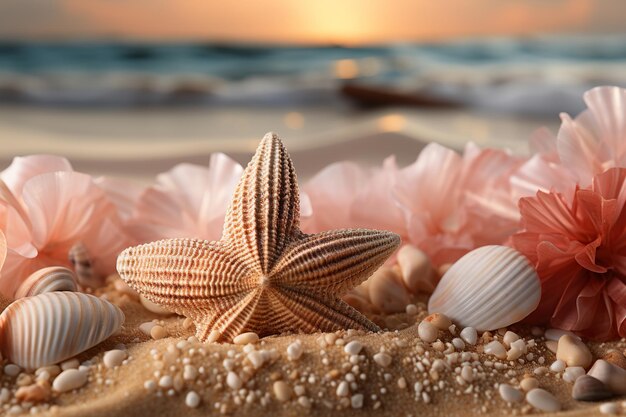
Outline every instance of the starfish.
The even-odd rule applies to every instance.
[[[332,230],[316,234],[305,234],[299,230],[299,192],[295,170],[283,144],[275,134],[269,132],[263,138],[252,160],[244,171],[235,191],[227,213],[222,238],[215,242],[191,239],[166,239],[125,249],[118,257],[117,270],[124,281],[148,299],[194,321],[198,339],[204,342],[227,342],[243,332],[254,332],[261,336],[291,332],[309,333],[334,331],[349,328],[373,331],[381,331],[376,325],[340,299],[341,295],[362,282],[386,261],[400,243],[400,237],[392,232],[361,229]]]

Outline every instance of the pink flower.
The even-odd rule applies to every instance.
[[[613,167],[626,167],[626,90],[616,87],[598,87],[585,92],[584,99],[589,108],[573,119],[565,113],[561,115],[562,123],[556,137],[544,129],[537,132],[531,140],[531,146],[536,154],[514,174],[511,179],[514,194],[519,197],[534,196],[538,189],[545,192],[554,191],[564,194],[568,199],[572,198],[573,184],[578,184],[583,187],[589,186],[595,176]]]
[[[90,176],[73,171],[68,161],[60,157],[37,155],[25,157],[17,157],[7,169],[0,174],[0,226],[6,238],[7,253],[0,277],[0,292],[10,298],[23,280],[34,271],[43,267],[60,265],[69,267],[68,252],[76,243],[82,243],[93,258],[92,263],[95,273],[103,277],[115,271],[115,257],[128,243],[115,209],[102,189],[95,185]]]
[[[394,157],[389,157],[384,162],[382,167],[370,170],[366,170],[351,162],[343,162],[332,164],[321,171],[304,185],[303,189],[309,197],[313,215],[303,221],[303,230],[313,233],[331,229],[364,227],[384,229],[394,231],[402,236],[406,236],[406,230],[403,213],[393,200],[391,192],[398,170]]]
[[[582,189],[572,184],[572,200],[559,193],[539,191],[535,197],[521,198],[519,205],[525,230],[513,236],[512,244],[534,263],[542,283],[542,297],[539,308],[526,320],[537,323],[548,323],[553,326],[575,332],[590,339],[603,340],[626,336],[626,168],[614,168],[596,176],[588,189]]]
[[[155,183],[130,199],[134,206],[127,222],[129,231],[135,240],[140,243],[166,238],[185,237],[212,240],[220,240],[225,214],[236,185],[243,171],[242,166],[222,153],[211,155],[209,167],[183,163],[176,166],[169,171],[158,175]],[[129,201],[117,198],[118,206],[128,206]]]
[[[429,255],[432,261],[437,265],[456,261],[462,255],[479,246],[502,243],[517,230],[519,216],[509,185],[510,174],[523,162],[504,151],[490,149],[481,150],[471,143],[467,146],[463,156],[438,144],[429,144],[420,154],[416,162],[400,171],[396,179],[393,189],[394,196],[405,214],[409,240]]]

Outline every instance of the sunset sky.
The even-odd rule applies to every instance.
[[[88,38],[133,38],[163,40],[201,39],[262,42],[351,43],[444,39],[461,36],[502,35],[520,35],[540,33],[612,33],[625,30],[626,0],[461,0],[449,1],[427,0],[262,0],[240,1],[188,0],[0,0],[0,39],[43,38],[81,39]]]

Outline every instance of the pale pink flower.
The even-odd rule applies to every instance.
[[[577,184],[583,187],[589,186],[595,176],[613,167],[626,167],[626,90],[616,87],[597,87],[586,92],[583,97],[588,108],[573,119],[567,114],[561,114],[562,123],[556,137],[544,129],[537,132],[531,140],[531,147],[535,154],[511,178],[514,194],[519,197],[534,196],[538,189],[546,192],[555,191],[563,194],[571,201],[573,189],[572,184]]]
[[[389,157],[383,163],[382,167],[369,170],[364,169],[351,162],[339,162],[326,167],[304,185],[303,190],[309,196],[312,212],[311,217],[304,220],[303,225],[303,230],[313,233],[331,229],[366,227],[393,231],[406,238],[406,228],[403,214],[392,197],[392,188],[399,171],[394,157]]]
[[[40,268],[50,266],[70,266],[67,253],[76,243],[82,243],[92,257],[91,262],[96,274],[102,277],[115,271],[115,257],[127,245],[128,241],[123,231],[115,209],[102,189],[95,185],[90,176],[73,171],[68,161],[60,157],[37,155],[16,158],[0,176],[0,225],[6,238],[7,248],[6,260],[0,273],[0,292],[11,298],[18,286],[31,273]]]
[[[523,161],[504,151],[491,149],[481,150],[471,143],[467,146],[463,156],[434,142],[423,149],[415,163],[401,170],[393,188],[394,197],[405,213],[409,241],[424,251],[436,265],[454,262],[462,255],[479,246],[502,243],[517,230],[519,215],[511,194],[509,180],[512,173]]]
[[[626,336],[626,168],[614,168],[596,176],[589,188],[582,189],[572,183],[572,200],[559,193],[538,191],[535,197],[522,198],[519,203],[524,227],[523,231],[513,236],[513,246],[527,256],[535,265],[542,284],[542,298],[538,308],[526,321],[537,323],[543,323],[575,332],[590,339],[605,340]]]
[[[158,175],[155,184],[145,189],[135,198],[132,214],[127,222],[128,230],[136,241],[142,243],[167,238],[195,238],[218,241],[221,236],[225,214],[236,185],[243,171],[242,166],[222,153],[212,154],[208,167],[185,163],[177,165],[169,171]]]

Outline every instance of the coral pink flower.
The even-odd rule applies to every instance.
[[[556,192],[547,193],[539,191],[535,197],[521,198],[519,205],[525,230],[512,237],[513,246],[526,255],[535,265],[542,284],[542,297],[539,307],[527,320],[538,323],[546,322],[555,327],[573,331],[590,339],[607,340],[626,334],[626,169],[614,168],[596,176],[588,189],[581,189],[574,185],[571,200]]]
[[[82,243],[92,257],[91,261],[96,274],[103,276],[114,271],[116,256],[128,243],[119,221],[115,208],[108,199],[104,191],[95,185],[90,176],[73,171],[68,161],[58,157],[41,155],[18,158],[0,175],[0,226],[6,238],[7,253],[0,277],[0,292],[11,298],[20,284],[29,274],[43,267],[60,265],[69,267],[68,252],[76,243]]]
[[[158,175],[155,184],[145,189],[136,199],[131,217],[127,222],[129,231],[136,241],[145,242],[167,238],[184,237],[211,240],[219,240],[222,232],[224,217],[236,185],[243,171],[242,166],[222,153],[211,155],[209,167],[184,163],[176,166],[169,171]]]
[[[416,162],[405,168],[398,174],[393,190],[395,198],[405,213],[409,240],[429,255],[432,261],[438,265],[455,261],[465,253],[479,246],[502,243],[517,230],[519,215],[511,194],[509,182],[510,175],[523,161],[501,150],[481,150],[471,143],[467,146],[463,156],[438,144],[429,144],[420,154]]]

